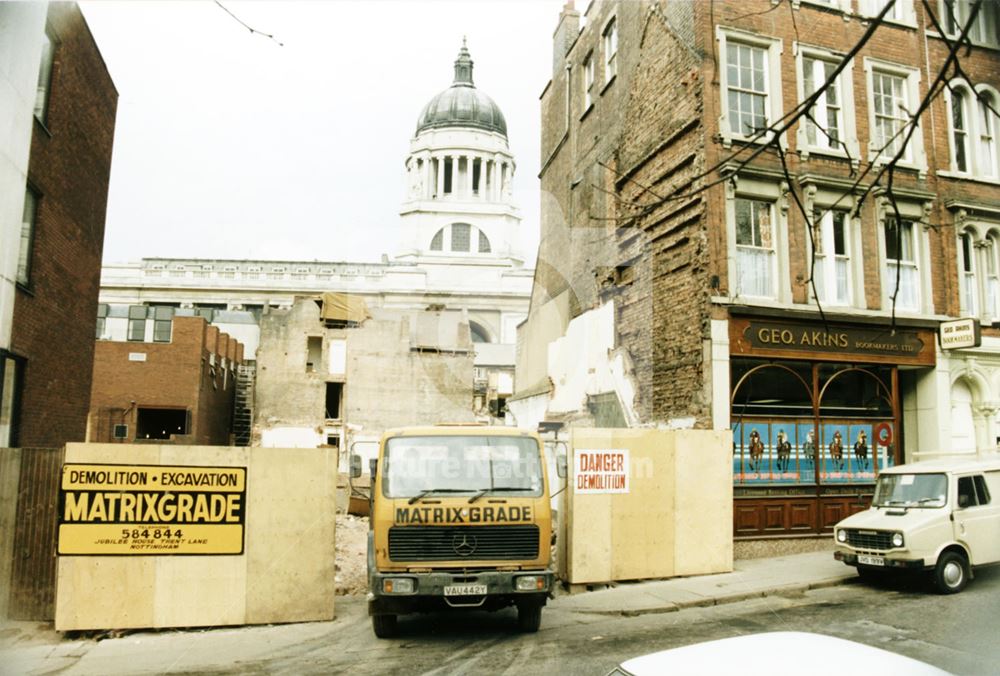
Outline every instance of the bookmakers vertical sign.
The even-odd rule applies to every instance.
[[[59,555],[215,555],[243,553],[246,510],[246,467],[161,466],[102,464],[64,464],[61,480],[58,550]]]

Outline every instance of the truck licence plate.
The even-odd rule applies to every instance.
[[[884,557],[878,556],[862,555],[858,554],[858,562],[859,564],[875,566],[885,566],[885,562]]]
[[[487,585],[481,584],[459,584],[457,585],[449,585],[444,587],[444,596],[462,596],[487,595]]]

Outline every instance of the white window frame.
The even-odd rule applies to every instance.
[[[817,143],[809,143],[809,121],[803,118],[797,125],[797,147],[802,158],[807,159],[812,153],[842,157],[850,156],[853,165],[857,166],[860,161],[860,146],[857,135],[853,81],[854,62],[852,59],[836,78],[838,88],[840,112],[840,139],[843,145],[830,146],[823,132],[817,129],[816,134]],[[832,51],[793,42],[793,49],[795,53],[797,77],[797,91],[800,103],[809,97],[805,90],[805,77],[806,59],[831,63],[838,63],[843,59],[843,55]],[[817,102],[817,108],[827,105],[825,92]],[[826,81],[825,72],[822,79],[817,81],[813,73],[815,87]]]
[[[788,272],[789,268],[787,228],[787,201],[783,184],[762,178],[740,176],[727,183],[726,215],[727,219],[727,250],[730,298],[752,299],[755,303],[774,304],[791,304],[791,289]],[[743,291],[740,282],[739,247],[736,242],[736,199],[760,201],[770,203],[772,226],[770,274],[770,295],[752,295]]]
[[[973,44],[995,48],[1000,47],[1000,35],[995,34],[989,35],[989,27],[991,19],[995,26],[1000,20],[1000,6],[987,0],[980,9],[975,22],[968,34],[968,38]],[[949,17],[949,3],[945,0],[939,0],[938,22],[947,36],[954,38],[959,36],[969,14],[971,0],[954,0],[953,5],[957,9],[953,28],[952,21]]]
[[[29,186],[25,189],[20,232],[19,233],[15,280],[17,284],[23,287],[30,287],[32,278],[32,263],[34,255],[35,240],[37,231],[38,207],[41,200],[40,195]]]
[[[781,77],[781,55],[783,51],[783,41],[779,39],[724,26],[716,26],[716,35],[718,47],[719,75],[720,105],[719,131],[724,147],[729,148],[734,141],[766,143],[772,141],[773,133],[769,132],[757,138],[743,134],[732,132],[730,127],[728,95],[729,91],[728,62],[727,58],[729,42],[764,49],[766,61],[765,68],[765,110],[767,126],[772,125],[783,116]],[[783,136],[779,141],[784,146],[786,141]]]
[[[940,175],[961,177],[972,180],[993,183],[1000,183],[1000,117],[992,113],[980,100],[981,96],[991,99],[991,105],[994,110],[1000,111],[1000,92],[988,85],[978,85],[972,90],[964,80],[955,80],[944,93],[949,147],[949,170],[939,170]],[[961,169],[958,164],[953,111],[954,95],[953,90],[962,94],[965,104],[963,108],[965,130],[966,169]],[[990,139],[988,144],[984,142],[986,127],[984,123],[984,114],[988,116]]]
[[[51,27],[46,25],[43,34],[42,52],[39,69],[34,110],[34,114],[37,120],[44,125],[47,123],[49,105],[51,97],[52,81],[55,59],[55,53],[58,47],[58,42]]]
[[[885,22],[896,24],[908,27],[916,27],[916,17],[913,0],[896,0],[895,4],[888,14],[884,18]],[[878,15],[889,0],[858,0],[859,13],[865,17],[874,17]]]
[[[952,88],[945,91],[946,116],[948,128],[949,153],[951,172],[960,175],[970,174],[975,164],[973,160],[972,131],[972,125],[969,102],[975,97],[963,83],[953,83]],[[962,100],[961,112],[964,128],[958,131],[954,124],[954,108],[956,101],[956,93]],[[962,148],[965,153],[965,168],[960,167],[958,159],[959,141],[956,137],[959,132],[962,136]]]
[[[618,71],[617,65],[618,45],[618,32],[617,17],[613,14],[606,22],[602,30],[602,41],[604,68],[604,81],[602,91],[615,79]]]
[[[983,280],[984,294],[982,304],[982,318],[989,322],[996,322],[1000,317],[1000,231],[995,226],[986,232],[983,242],[981,259],[983,263]]]
[[[819,284],[822,294],[818,301],[824,306],[850,307],[854,305],[855,290],[854,279],[855,275],[854,236],[853,220],[846,209],[817,208],[820,217],[818,222],[812,222],[813,232],[812,238],[807,237],[807,249],[811,260],[807,264],[807,273],[812,258],[813,242],[816,237],[820,240],[822,254],[816,254],[816,265],[813,273],[822,280]],[[834,217],[839,214],[843,219],[843,233],[845,253],[840,255],[835,252]],[[846,280],[844,297],[840,297],[838,272],[841,268],[846,269]],[[816,299],[811,284],[809,290],[811,299]],[[839,261],[845,265],[838,265]]]
[[[907,263],[906,267],[913,268],[915,301],[910,305],[901,304],[901,298],[897,298],[896,314],[930,314],[932,310],[931,303],[931,288],[929,252],[924,214],[925,210],[923,204],[897,196],[897,203],[901,219],[912,223],[911,237],[912,261],[904,259]],[[895,213],[887,198],[880,197],[877,212],[877,235],[879,244],[882,308],[887,313],[892,310],[892,294],[895,289],[895,266],[888,261],[885,234],[887,220],[895,219]]]
[[[920,101],[919,91],[920,79],[919,69],[876,59],[865,57],[864,64],[868,100],[869,132],[868,152],[869,160],[874,163],[887,163],[894,154],[880,152],[881,145],[876,139],[876,109],[874,95],[874,78],[876,74],[895,77],[903,79],[902,90],[904,97],[903,106],[910,115],[910,121]],[[915,121],[916,128],[897,166],[906,168],[917,169],[922,177],[926,174],[927,165],[923,139],[923,128],[919,119]],[[897,140],[901,143],[908,132],[905,126]]]
[[[594,53],[591,51],[586,55],[582,64],[582,68],[584,103],[583,110],[580,117],[583,117],[593,107],[594,101],[595,65]]]
[[[975,228],[967,227],[959,231],[956,244],[958,257],[957,266],[959,281],[960,308],[963,316],[975,316],[979,314],[980,300],[980,283],[979,266],[977,258],[980,246]]]
[[[792,0],[792,7],[797,10],[802,4],[818,6],[830,9],[834,9],[848,14],[852,8],[852,0]]]

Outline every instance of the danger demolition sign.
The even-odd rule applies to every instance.
[[[62,473],[59,512],[58,554],[63,555],[96,555],[243,554],[246,510],[246,467],[166,466],[101,464],[64,464]]]
[[[574,449],[574,493],[579,494],[598,494],[629,493],[629,449],[595,450]]]

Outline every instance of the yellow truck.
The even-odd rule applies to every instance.
[[[440,425],[390,430],[382,436],[377,459],[372,462],[370,524],[368,540],[368,607],[375,635],[381,638],[395,635],[398,615],[453,609],[496,610],[516,605],[519,629],[532,633],[540,627],[541,612],[552,590],[554,576],[550,566],[552,535],[550,493],[541,442],[537,435],[514,428]],[[360,457],[352,458],[351,476],[361,475]]]

